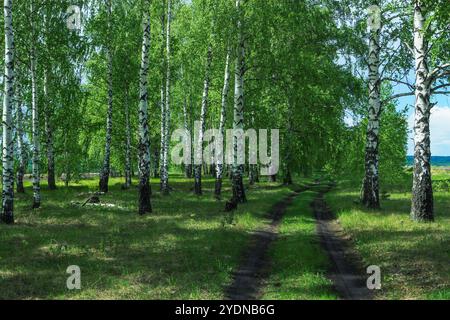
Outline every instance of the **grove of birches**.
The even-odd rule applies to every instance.
[[[430,115],[437,95],[450,94],[450,1],[444,0],[166,0],[4,0],[3,29],[2,124],[2,203],[0,221],[7,224],[14,224],[14,194],[24,192],[24,182],[32,181],[30,211],[38,209],[46,200],[41,194],[41,186],[51,190],[68,186],[89,175],[97,176],[99,193],[107,193],[109,177],[123,177],[123,188],[136,190],[137,214],[152,214],[152,193],[171,198],[171,175],[175,172],[183,173],[192,184],[191,192],[201,197],[221,197],[222,180],[231,178],[233,204],[245,202],[249,191],[246,184],[258,184],[261,179],[290,184],[298,177],[320,172],[336,178],[348,176],[357,177],[361,188],[361,202],[369,208],[379,208],[382,184],[394,182],[404,170],[408,135],[407,110],[399,107],[398,98],[415,96],[414,111],[414,162],[412,171],[411,218],[419,222],[434,220],[430,159]],[[213,165],[186,164],[181,166],[171,163],[172,133],[180,127],[199,139],[191,144],[207,145],[203,134],[208,128],[229,129],[280,129],[280,170],[273,176],[260,176],[260,165],[225,164],[220,161]],[[213,193],[202,188],[202,176],[214,177],[216,181]],[[80,25],[70,28],[71,20],[78,13],[67,8],[79,8]],[[159,188],[150,187],[150,179],[160,179]],[[194,135],[194,121],[200,121],[200,131]]]

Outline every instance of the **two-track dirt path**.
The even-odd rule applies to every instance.
[[[344,231],[327,205],[324,199],[324,195],[331,190],[332,185],[328,185],[326,188],[321,190],[311,205],[313,209],[317,225],[317,232],[323,247],[326,251],[332,264],[331,269],[328,275],[334,283],[335,288],[341,299],[352,300],[365,300],[372,299],[372,293],[367,287],[366,282],[368,275],[366,275],[358,254],[352,247],[351,243],[346,237]]]
[[[231,285],[225,289],[225,294],[227,299],[236,300],[255,300],[260,298],[263,281],[269,274],[270,262],[268,255],[268,250],[271,243],[277,238],[279,225],[287,208],[297,195],[308,188],[304,188],[291,193],[290,195],[274,205],[267,216],[271,222],[262,230],[257,231],[253,233],[250,243],[244,255],[240,265],[233,274],[233,281]]]
[[[343,231],[326,205],[323,195],[333,187],[324,184],[318,195],[311,204],[317,221],[317,232],[323,247],[329,255],[332,266],[329,276],[333,280],[336,289],[342,299],[371,299],[371,292],[366,288],[364,272],[359,266],[358,258],[343,235]],[[261,298],[264,281],[270,274],[270,259],[267,254],[271,243],[277,238],[279,225],[287,208],[300,193],[310,188],[306,187],[294,192],[273,206],[267,217],[271,222],[263,229],[253,233],[249,246],[245,251],[241,262],[236,271],[233,272],[233,281],[225,290],[226,298],[232,300],[256,300]],[[317,183],[316,187],[320,187]]]

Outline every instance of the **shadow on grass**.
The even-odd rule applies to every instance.
[[[101,202],[113,204],[117,207],[103,208],[74,206],[69,203],[87,198],[84,193],[95,190],[96,181],[90,179],[87,186],[61,187],[55,191],[42,190],[42,208],[34,211],[28,209],[32,193],[29,185],[16,203],[16,225],[10,226],[0,225],[0,299],[52,299],[56,298],[93,299],[125,298],[130,299],[207,299],[222,299],[222,289],[230,279],[230,271],[238,264],[241,252],[249,238],[249,231],[259,226],[261,219],[274,203],[290,191],[286,188],[265,188],[249,193],[249,203],[240,206],[237,212],[238,222],[236,226],[222,226],[223,202],[215,201],[210,193],[199,198],[190,193],[177,190],[188,190],[192,182],[170,182],[176,190],[169,196],[160,196],[157,191],[158,184],[152,184],[154,194],[152,198],[153,213],[142,217],[137,215],[137,193],[135,188],[121,190],[117,179],[112,179],[110,193],[101,197]],[[81,267],[82,290],[69,291],[66,287],[66,268],[70,265],[77,265]],[[229,182],[224,180],[224,198],[231,196]]]

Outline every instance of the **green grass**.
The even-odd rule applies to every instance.
[[[110,179],[110,192],[100,199],[111,207],[81,207],[71,204],[72,200],[80,202],[88,198],[86,193],[97,189],[98,180],[84,180],[67,188],[60,185],[57,191],[49,191],[43,186],[41,210],[30,210],[32,193],[29,183],[25,194],[16,194],[16,224],[12,226],[0,225],[0,299],[21,299],[223,299],[223,287],[230,282],[230,271],[237,266],[242,251],[250,237],[250,231],[261,227],[264,222],[263,217],[273,204],[289,193],[289,189],[276,184],[262,183],[248,192],[248,203],[240,206],[236,214],[235,225],[223,225],[224,217],[223,211],[224,201],[217,201],[212,197],[214,180],[204,179],[204,196],[198,197],[191,193],[192,183],[179,176],[171,176],[171,185],[174,189],[170,196],[164,197],[158,193],[158,181],[152,181],[153,194],[152,201],[154,212],[142,217],[137,215],[137,191],[135,187],[126,191],[120,189],[121,179]],[[66,268],[70,265],[78,265],[81,269],[82,290],[69,291],[66,287]],[[224,187],[224,199],[230,197],[230,188],[227,181]]]
[[[288,209],[281,224],[279,237],[271,248],[270,253],[272,264],[271,276],[267,284],[265,291],[264,299],[283,299],[287,300],[292,299],[310,300],[325,299],[338,299],[333,289],[332,281],[326,277],[326,273],[329,266],[329,261],[327,256],[321,247],[319,240],[316,234],[316,225],[312,210],[310,205],[317,193],[313,191],[306,191],[299,195]]]
[[[393,192],[388,200],[382,201],[382,210],[369,210],[355,203],[359,195],[357,188],[351,188],[341,183],[337,190],[327,196],[327,201],[338,215],[339,220],[344,229],[351,237],[356,248],[360,253],[366,265],[379,265],[382,273],[382,289],[377,291],[376,298],[381,299],[450,299],[450,194],[446,192],[435,192],[435,211],[436,221],[432,223],[416,223],[409,219],[411,196],[410,192]]]

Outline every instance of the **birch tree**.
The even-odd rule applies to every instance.
[[[427,13],[431,8],[425,6],[425,1],[421,0],[414,0],[414,45],[413,49],[415,62],[415,71],[416,77],[415,88],[414,146],[414,160],[413,183],[412,196],[411,219],[418,221],[434,221],[433,202],[433,195],[430,162],[431,158],[430,135],[430,117],[432,105],[430,101],[432,94],[438,94],[440,89],[450,85],[447,81],[433,88],[433,86],[438,79],[444,79],[450,77],[450,63],[443,63],[430,71],[429,62],[430,45],[427,36]],[[428,24],[429,29],[432,24]]]
[[[170,41],[171,19],[172,10],[171,7],[171,0],[168,0],[167,5],[167,18],[166,43],[166,50],[165,61],[166,73],[165,98],[164,122],[163,146],[162,168],[161,177],[161,190],[162,194],[168,194],[170,190],[169,189],[169,179],[168,168],[169,162],[170,122],[170,86],[171,82],[170,63],[171,54],[170,49]]]
[[[30,58],[31,83],[32,105],[32,165],[33,187],[33,200],[32,209],[39,208],[41,203],[40,184],[40,163],[39,120],[38,100],[37,89],[36,51],[35,46],[36,36],[35,32],[34,19],[32,16],[31,21],[31,32],[32,34]],[[31,1],[30,10],[33,17],[34,15],[34,1]]]
[[[380,125],[381,105],[380,92],[381,94],[380,64],[380,26],[381,20],[379,2],[369,8],[369,19],[368,17],[369,33],[368,75],[369,81],[369,112],[366,136],[365,161],[365,175],[363,183],[362,203],[370,208],[379,208],[379,151],[379,135]]]
[[[165,110],[166,106],[165,99],[165,71],[166,73],[165,64],[166,60],[165,51],[165,43],[166,39],[165,32],[166,34],[165,21],[165,1],[163,0],[162,2],[161,25],[161,47],[160,51],[161,65],[161,70],[160,99],[160,107],[161,111],[160,132],[161,137],[159,157],[160,156],[159,166],[160,164],[160,172],[159,174],[161,183],[160,184],[160,189],[162,189],[162,177],[164,173],[164,159],[165,151],[164,153],[166,136],[165,135],[166,131],[166,114]]]
[[[15,91],[16,97],[16,124],[17,146],[18,165],[17,176],[17,184],[16,189],[18,193],[24,193],[25,191],[23,183],[24,176],[26,168],[26,154],[24,142],[23,137],[24,133],[23,126],[24,116],[23,118],[22,103],[22,92],[20,86],[16,80],[16,93]]]
[[[108,104],[106,122],[106,136],[104,156],[102,170],[100,175],[99,188],[101,192],[108,192],[108,184],[110,172],[111,143],[112,136],[112,132],[113,100],[113,83],[112,74],[113,70],[112,51],[111,46],[109,43],[106,47],[107,71],[108,99]],[[108,33],[110,34],[111,27],[111,23],[112,7],[111,0],[106,0],[107,18]]]
[[[3,103],[2,124],[3,133],[2,162],[3,169],[2,176],[2,209],[0,217],[0,222],[8,224],[14,223],[14,181],[13,162],[12,115],[12,111],[14,100],[14,83],[15,79],[14,70],[14,39],[12,19],[12,0],[4,0],[4,18],[5,40],[5,61],[4,88]]]
[[[209,45],[207,53],[204,82],[201,107],[200,120],[199,132],[197,134],[195,155],[196,159],[194,166],[194,193],[198,195],[202,195],[202,183],[201,178],[202,174],[203,152],[203,142],[204,134],[206,123],[206,117],[208,105],[208,101],[210,81],[210,71],[212,59],[212,47]]]
[[[47,160],[47,175],[48,187],[51,191],[56,189],[55,176],[55,167],[54,150],[53,131],[53,127],[51,122],[53,111],[52,99],[48,91],[48,73],[45,69],[44,80],[44,94],[46,101],[45,111],[44,116],[44,121],[46,138]]]
[[[225,64],[224,81],[221,100],[221,109],[220,116],[219,131],[223,138],[225,135],[226,111],[228,97],[230,85],[230,49],[228,49],[227,52]],[[215,195],[218,199],[221,195],[222,184],[223,168],[223,147],[215,151],[219,153],[216,158],[216,172],[215,191]]]
[[[238,39],[236,51],[235,76],[234,101],[233,128],[234,132],[244,129],[244,75],[245,71],[244,50],[243,23],[243,17],[241,5],[241,0],[236,0],[236,7],[238,18],[237,25]],[[244,151],[242,139],[238,139],[235,135],[233,139],[234,158],[232,172],[232,178],[233,200],[239,203],[247,202],[243,183],[243,165],[238,163],[238,154],[242,154]]]
[[[138,127],[139,172],[139,214],[143,215],[152,211],[150,198],[151,194],[150,181],[150,145],[148,121],[148,81],[149,59],[151,30],[150,29],[150,1],[146,0],[144,3],[143,36],[142,45],[141,62],[139,82],[139,93],[140,100],[139,104]]]
[[[125,136],[126,134],[125,141],[125,186],[124,184],[125,189],[127,189],[131,186],[132,182],[131,163],[131,135],[129,109],[129,94],[128,89],[129,91],[128,85],[125,91],[125,100],[124,104],[125,122]]]

